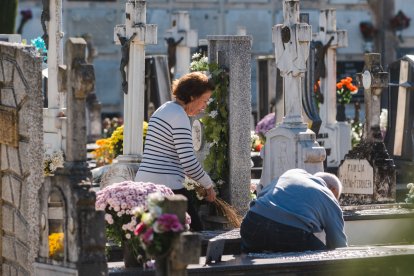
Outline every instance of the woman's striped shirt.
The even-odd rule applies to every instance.
[[[143,158],[134,181],[151,182],[158,184],[163,184],[174,190],[183,188],[183,183],[185,174],[208,189],[213,183],[198,161],[194,153],[192,141],[192,135],[190,121],[182,106],[174,101],[170,101],[159,107],[149,120],[148,128],[144,147]]]

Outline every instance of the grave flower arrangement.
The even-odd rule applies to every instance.
[[[64,165],[64,160],[63,153],[61,150],[57,150],[52,153],[51,154],[46,152],[44,153],[43,168],[44,176],[49,176],[53,175],[53,174],[57,168],[62,168]]]
[[[263,141],[258,134],[256,134],[253,130],[251,133],[251,151],[256,152],[260,152],[260,151],[263,146]]]
[[[47,62],[47,55],[48,51],[47,50],[46,45],[43,39],[40,36],[36,38],[31,40],[31,45],[33,45],[36,49],[38,53],[38,55],[43,57],[43,61],[46,62]]]
[[[409,183],[408,182],[407,187],[409,190],[409,191],[405,200],[407,204],[408,203],[413,203],[414,205],[414,185],[413,183]]]
[[[263,117],[257,124],[255,129],[255,133],[259,136],[263,144],[264,144],[265,140],[265,134],[271,129],[275,127],[276,121],[275,113],[273,112],[272,112]]]
[[[48,236],[49,246],[49,257],[53,259],[59,260],[63,259],[64,249],[64,233],[60,232],[58,233],[53,233]]]
[[[185,225],[182,224],[176,214],[164,213],[162,209],[161,205],[165,198],[161,193],[153,193],[148,196],[147,205],[148,206],[147,210],[141,207],[136,207],[133,211],[136,220],[141,222],[135,226],[134,234],[138,239],[140,244],[145,251],[147,255],[153,258],[156,258],[167,255],[173,242],[179,235],[182,232],[189,229],[189,225],[191,220],[187,213]]]
[[[119,155],[123,154],[123,137],[124,125],[121,125],[114,130],[110,138],[98,139],[96,142],[98,148],[92,152],[97,162],[97,166],[103,166],[101,165],[111,164],[113,160]],[[148,123],[143,120],[143,143],[145,143],[145,139],[148,127]]]
[[[348,77],[341,79],[341,81],[336,84],[337,99],[340,104],[349,104],[353,94],[356,94],[358,91],[358,87],[354,86],[352,83],[352,79],[351,77]]]
[[[219,187],[228,181],[228,168],[229,164],[227,148],[228,150],[228,135],[229,131],[228,120],[228,105],[227,100],[229,81],[228,73],[225,69],[221,68],[215,63],[209,63],[207,57],[197,53],[192,56],[192,61],[190,64],[190,72],[199,71],[208,72],[211,76],[212,81],[215,83],[215,89],[212,93],[211,97],[205,110],[205,115],[201,120],[204,126],[204,139],[209,146],[209,152],[204,161],[204,168],[211,178]]]
[[[136,208],[146,211],[148,208],[147,200],[150,194],[157,193],[163,196],[174,194],[171,189],[165,186],[147,182],[141,182],[126,181],[114,184],[113,184],[104,188],[96,193],[96,199],[95,208],[96,210],[105,212],[106,230],[107,238],[120,245],[128,246],[136,257],[142,253],[139,247],[139,243],[134,234],[136,227],[140,221],[140,217],[135,216],[133,210]]]

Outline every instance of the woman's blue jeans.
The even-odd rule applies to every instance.
[[[249,211],[243,220],[240,231],[242,244],[242,252],[246,253],[261,252],[267,251],[272,252],[295,252],[311,250],[326,250],[327,248],[324,243],[311,233],[301,229],[279,223],[257,214],[253,212]]]

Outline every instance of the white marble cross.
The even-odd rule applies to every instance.
[[[144,48],[146,44],[157,44],[157,25],[153,24],[146,24],[146,1],[128,0],[126,4],[125,13],[125,24],[116,26],[114,32],[114,39],[117,44],[125,44],[121,47],[123,48],[122,58],[128,58],[124,55],[129,55],[129,63],[121,69],[126,71],[127,89],[128,93],[124,94],[124,138],[123,155],[135,156],[134,159],[138,159],[142,158],[143,141],[143,135],[142,137],[144,114],[144,103],[145,99],[144,95],[145,73],[145,52]]]
[[[263,169],[260,182],[261,186],[266,186],[274,179],[290,169],[297,168],[302,168],[310,173],[314,173],[318,171],[323,171],[323,161],[326,156],[325,148],[319,146],[316,141],[315,133],[310,130],[304,122],[302,115],[302,84],[305,72],[310,49],[310,44],[312,33],[311,26],[306,23],[299,23],[299,0],[284,0],[283,6],[284,18],[284,23],[273,26],[273,41],[275,45],[275,50],[276,64],[279,69],[284,82],[285,108],[286,112],[282,123],[270,130],[266,134],[266,142],[263,153]]]
[[[324,57],[324,61],[326,70],[326,76],[321,78],[321,88],[324,98],[324,103],[320,103],[320,116],[322,120],[322,124],[332,124],[336,122],[336,71],[336,49],[339,48],[348,46],[348,41],[347,32],[344,30],[336,30],[336,10],[334,9],[320,10],[319,27],[319,32],[314,35],[313,39],[320,42],[327,47]]]
[[[61,41],[63,37],[62,26],[62,0],[49,0],[49,10],[50,18],[46,25],[48,34],[47,72],[47,95],[48,107],[43,109],[44,131],[44,142],[45,150],[50,153],[61,150],[66,151],[65,134],[67,133],[66,128],[65,114],[64,114],[66,106],[66,92],[59,84],[64,73],[60,67],[62,64],[63,49]]]
[[[283,4],[284,22],[273,27],[273,41],[275,45],[275,50],[276,64],[279,69],[284,81],[285,109],[285,116],[283,120],[284,123],[303,124],[302,109],[302,80],[306,71],[306,62],[309,55],[310,43],[312,35],[311,26],[305,23],[299,23],[299,0],[285,0]]]
[[[330,154],[327,157],[327,167],[338,167],[345,155],[351,148],[351,128],[349,124],[345,122],[336,122],[337,107],[336,88],[337,67],[336,60],[336,49],[342,47],[346,47],[348,42],[347,33],[345,30],[336,30],[336,10],[332,9],[320,10],[319,27],[319,32],[314,35],[314,40],[320,41],[323,46],[318,50],[323,52],[323,60],[319,60],[322,64],[325,75],[320,77],[321,89],[324,98],[324,102],[320,104],[320,109],[319,113],[322,121],[318,141],[320,141]]]
[[[178,43],[175,50],[175,56],[176,62],[174,70],[174,78],[178,78],[189,72],[190,62],[191,62],[190,47],[198,47],[198,35],[196,30],[190,29],[190,16],[188,11],[177,11],[172,14],[172,28],[166,31],[166,39],[173,39],[175,43]]]
[[[364,56],[365,61],[364,72],[357,74],[358,85],[364,87],[365,116],[364,135],[363,135],[366,140],[370,142],[382,142],[382,136],[379,129],[381,108],[381,95],[383,88],[388,87],[389,79],[389,74],[383,71],[381,64],[381,55],[377,53],[369,53]]]

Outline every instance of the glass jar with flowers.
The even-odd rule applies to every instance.
[[[352,96],[358,92],[358,87],[357,87],[352,83],[353,79],[351,77],[347,77],[342,79],[336,84],[337,102],[339,103],[338,108],[336,120],[339,121],[346,121],[345,109],[345,105],[350,103]]]
[[[138,182],[127,181],[107,186],[96,193],[96,201],[95,206],[96,210],[105,212],[106,230],[107,239],[118,246],[122,246],[124,253],[124,262],[126,267],[128,267],[144,265],[148,259],[138,239],[134,234],[136,227],[140,222],[140,218],[134,215],[133,209],[138,208],[146,211],[148,208],[147,200],[150,194],[154,193],[158,193],[164,196],[173,194],[172,190],[165,186],[147,182]]]

